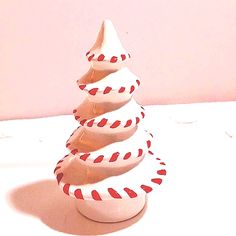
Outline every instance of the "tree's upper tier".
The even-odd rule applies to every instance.
[[[92,64],[93,67],[99,67],[99,69],[106,69],[117,68],[117,64],[122,64],[127,60],[130,58],[130,54],[126,52],[121,43],[118,36],[116,31],[111,21],[109,20],[105,20],[102,25],[100,30],[96,41],[92,48],[88,51],[86,55],[88,59]]]

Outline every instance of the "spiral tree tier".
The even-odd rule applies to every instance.
[[[139,125],[145,116],[145,109],[136,102],[133,98],[133,94],[140,84],[139,78],[135,75],[126,67],[126,62],[131,58],[130,54],[126,52],[121,44],[113,25],[110,20],[104,20],[96,41],[94,45],[86,55],[88,60],[91,64],[91,68],[82,78],[77,81],[79,88],[88,95],[81,105],[73,110],[74,115],[80,126],[75,130],[67,141],[66,146],[71,152],[58,162],[54,172],[56,176],[59,186],[65,194],[75,198],[77,203],[77,208],[81,213],[90,218],[97,221],[108,222],[114,222],[124,220],[132,217],[142,210],[146,201],[146,195],[162,183],[162,179],[166,174],[165,163],[155,156],[151,149],[153,135],[144,129],[142,125]]]

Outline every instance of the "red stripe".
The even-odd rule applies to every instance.
[[[154,153],[153,152],[149,150],[148,152],[150,155],[154,155]]]
[[[128,54],[129,58],[131,58],[131,56],[132,55]]]
[[[143,106],[140,107],[144,110],[145,110]]]
[[[143,112],[141,112],[142,118],[146,117],[145,116],[145,113]]]
[[[56,171],[62,167],[60,166],[56,167],[54,170],[54,175]]]
[[[159,171],[158,169],[157,174],[162,175],[166,175],[166,170],[164,169],[160,170]]]
[[[57,174],[56,178],[58,183],[58,185],[63,177],[63,173],[58,173],[60,174]]]
[[[130,158],[131,154],[131,152],[127,152],[129,153],[126,153],[123,159],[125,160]]]
[[[151,145],[151,141],[149,139],[147,142],[147,146],[149,149]]]
[[[151,192],[153,190],[150,186],[144,185],[139,186],[147,193]]]
[[[130,88],[130,93],[131,93],[135,90],[135,86],[132,85]]]
[[[119,126],[121,122],[122,121],[117,120],[109,127],[111,128],[115,128]]]
[[[125,54],[121,54],[121,58],[123,62],[126,58],[126,55]]]
[[[105,118],[104,118],[96,125],[99,127],[104,127],[106,124],[108,120]]]
[[[105,156],[101,155],[97,157],[94,161],[94,163],[98,163],[102,162],[102,161],[104,157]]]
[[[78,149],[73,149],[71,152],[74,156],[77,152],[78,154]]]
[[[87,86],[83,84],[78,86],[80,87],[79,88],[82,90],[85,90],[83,89]]]
[[[117,160],[117,159],[120,154],[119,152],[114,152],[116,153],[113,153],[109,161],[109,162],[113,162]]]
[[[155,178],[150,180],[155,183],[160,185],[162,183],[162,179],[158,178]]]
[[[131,198],[137,197],[137,193],[136,193],[132,190],[128,188],[124,188],[124,190],[129,196]]]
[[[93,119],[91,120],[87,123],[88,128],[89,127],[92,127],[94,122],[94,119]]]
[[[94,88],[90,90],[89,89],[89,93],[92,95],[96,95],[96,94],[98,90],[98,88]]]
[[[87,120],[88,119],[84,119],[80,121],[80,123],[83,127],[84,125]]]
[[[109,93],[112,89],[111,87],[107,86],[104,91],[103,94],[105,94]]]
[[[156,160],[161,160],[161,159],[157,157]]]
[[[118,92],[121,93],[125,91],[125,87],[121,87]]]
[[[163,162],[160,162],[161,165],[167,165]]]
[[[103,54],[100,54],[97,59],[99,61],[103,61],[105,57]]]
[[[93,53],[92,55],[88,57],[88,61],[91,61],[93,59],[94,55]]]
[[[132,124],[132,120],[128,120],[125,125],[124,127],[128,127]]]
[[[89,50],[86,54],[87,57],[90,52]]]
[[[81,116],[75,116],[75,118],[77,121],[80,117]]]
[[[81,160],[86,161],[87,158],[89,157],[90,153],[86,153],[80,156],[80,158]]]
[[[136,80],[136,82],[138,85],[139,87],[140,85],[140,81],[138,80]]]
[[[63,188],[63,192],[68,195],[69,195],[69,190],[70,184],[65,184]]]
[[[78,199],[84,199],[82,193],[81,189],[76,189],[74,192],[75,197]]]
[[[143,154],[143,150],[142,149],[138,149],[138,157],[142,155]]]
[[[71,144],[70,143],[66,143],[66,147],[69,147]]]
[[[93,190],[91,193],[92,196],[94,200],[101,201],[102,200],[99,194],[96,190]]]
[[[116,56],[112,56],[112,58],[110,60],[111,63],[113,63],[117,62],[118,58]]]
[[[110,195],[114,198],[123,198],[119,195],[121,194],[116,193],[118,192],[112,188],[108,188],[108,191]]]
[[[75,109],[74,108],[73,113],[76,113],[78,111]]]
[[[136,117],[136,123],[137,125],[140,121],[140,118],[138,117]]]

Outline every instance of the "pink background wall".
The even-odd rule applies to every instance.
[[[185,103],[192,102],[236,100],[236,0],[149,0],[144,1],[130,0],[108,0],[104,1],[100,0],[87,1],[83,0],[59,0],[55,1],[43,0],[38,1],[26,0],[1,0],[0,5],[0,119],[31,117],[70,113],[74,107],[80,103],[83,97],[76,85],[75,81],[90,67],[84,55],[93,44],[103,18],[110,18],[116,27],[124,46],[132,54],[131,70],[141,77],[141,88],[137,91],[135,96],[140,103],[149,104]]]

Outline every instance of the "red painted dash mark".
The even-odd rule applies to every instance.
[[[140,85],[140,81],[138,80],[136,80],[136,82],[138,85],[139,87]]]
[[[162,179],[158,178],[153,178],[155,179],[151,179],[152,182],[160,185],[162,183]]]
[[[111,87],[107,86],[104,91],[103,94],[105,94],[109,93],[112,89]]]
[[[82,90],[85,90],[83,89],[87,86],[83,84],[78,86],[80,87],[79,88]]]
[[[110,60],[111,63],[116,63],[118,59],[116,56],[112,56]]]
[[[130,88],[130,94],[135,90],[135,86],[132,85]]]
[[[96,95],[96,94],[98,90],[98,88],[94,88],[90,90],[89,89],[89,94],[94,95],[92,96]]]
[[[88,61],[91,61],[95,55],[93,53],[92,55],[88,57]]]
[[[118,92],[121,93],[123,93],[125,91],[125,87],[121,87]]]
[[[143,154],[143,150],[142,149],[138,149],[138,157],[139,157]]]
[[[149,139],[147,142],[147,146],[149,149],[151,145],[151,141]]]
[[[131,56],[132,55],[128,54],[129,58],[131,58]]]
[[[84,125],[87,120],[88,119],[84,119],[80,121],[80,123],[83,127]]]
[[[136,117],[136,123],[137,125],[140,121],[140,118],[138,117]]]
[[[96,125],[99,127],[104,127],[106,124],[108,120],[105,118],[104,118]]]
[[[149,150],[148,152],[150,155],[154,155],[154,153],[153,152]]]
[[[118,199],[122,198],[118,192],[112,188],[108,188],[108,191],[110,195],[114,198],[120,198]]]
[[[68,143],[67,142],[66,147],[68,147],[72,144]]]
[[[84,199],[82,193],[81,189],[76,189],[74,192],[75,197],[78,199]]]
[[[103,54],[101,54],[99,55],[97,60],[99,61],[103,61],[105,57]]]
[[[94,163],[98,163],[102,162],[102,161],[104,157],[104,155],[101,155],[97,157],[94,161]]]
[[[74,108],[73,113],[76,113],[77,111],[77,109],[75,109]]]
[[[132,190],[128,188],[124,188],[124,191],[128,194],[130,198],[134,198],[137,197],[137,193],[136,193]]]
[[[81,160],[86,161],[87,158],[89,157],[90,153],[86,153],[80,156],[80,158]]]
[[[167,165],[163,162],[160,162],[160,165]]]
[[[121,122],[122,121],[117,120],[109,127],[111,128],[115,128],[119,126]]]
[[[151,192],[153,190],[150,186],[144,185],[139,186],[147,193]]]
[[[63,188],[63,192],[68,195],[69,195],[69,192],[70,184],[65,184]]]
[[[102,200],[99,194],[96,190],[93,190],[91,193],[92,196],[94,200],[101,201]]]
[[[74,149],[70,152],[74,155],[78,153],[78,149]]]
[[[120,154],[119,152],[114,152],[116,153],[113,153],[109,161],[109,162],[113,162],[117,160],[117,159]]]
[[[126,58],[126,55],[125,54],[121,54],[121,58],[123,62]]]
[[[145,113],[143,112],[141,112],[142,119],[143,118],[145,117]]]
[[[166,175],[166,170],[164,169],[160,170],[159,171],[158,169],[157,174],[162,175]]]
[[[124,127],[128,127],[132,124],[132,120],[130,119],[129,121],[128,119]]]
[[[131,156],[131,152],[127,152],[129,153],[126,153],[123,159],[126,160],[130,158]]]
[[[58,185],[63,177],[63,173],[58,173],[60,174],[57,174],[56,178],[58,183]]]
[[[89,50],[86,54],[87,57],[90,52]]]
[[[93,119],[91,120],[87,123],[88,128],[89,127],[92,127],[94,122],[94,119]]]

